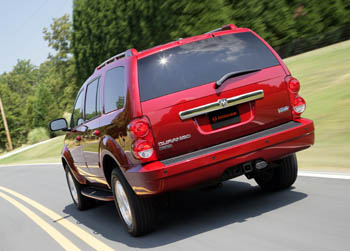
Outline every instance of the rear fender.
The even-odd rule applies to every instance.
[[[108,156],[112,158],[118,166],[118,167],[121,171],[126,179],[127,179],[126,175],[125,174],[127,169],[134,164],[133,163],[128,157],[125,153],[124,149],[111,137],[110,136],[106,136],[101,142],[100,147],[100,162],[103,169],[103,173],[104,171],[105,175],[108,167],[103,166],[103,161],[106,156]]]

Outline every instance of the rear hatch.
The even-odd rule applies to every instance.
[[[142,111],[150,120],[156,144],[158,156],[160,160],[176,156],[204,148],[270,128],[286,122],[292,119],[291,110],[289,106],[289,96],[285,80],[286,74],[278,60],[266,45],[250,31],[213,37],[207,37],[198,41],[187,43],[151,54],[138,60],[138,72],[139,88]],[[214,83],[228,73],[233,73],[224,80],[222,85],[216,88]]]

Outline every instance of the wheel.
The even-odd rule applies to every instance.
[[[291,155],[286,157],[276,162],[277,167],[267,170],[256,176],[255,180],[260,187],[264,190],[274,191],[275,190],[284,189],[289,187],[296,181],[298,169],[296,154]]]
[[[112,172],[111,177],[111,181],[114,198],[116,207],[119,215],[123,223],[129,234],[133,236],[140,236],[152,231],[154,227],[155,223],[155,210],[153,201],[149,198],[142,198],[136,195],[121,173],[120,170],[115,168]]]
[[[81,194],[81,191],[82,185],[76,181],[76,180],[70,171],[68,166],[67,166],[63,169],[65,169],[66,177],[68,185],[69,190],[74,203],[76,207],[80,210],[85,210],[92,207],[95,203],[94,199],[86,197]]]

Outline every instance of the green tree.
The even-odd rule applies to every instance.
[[[11,72],[0,74],[0,93],[6,114],[7,121],[12,140],[14,147],[20,146],[21,144],[25,143],[27,134],[29,129],[27,126],[30,124],[30,116],[27,116],[26,111],[27,100],[29,96],[33,95],[36,84],[40,79],[40,73],[37,67],[31,64],[29,60],[18,60]],[[6,148],[7,142],[5,132],[3,127],[3,123],[0,118],[0,148]]]
[[[289,42],[293,39],[297,37],[296,34],[297,33],[293,16],[293,11],[287,4],[287,0],[252,0],[248,1],[234,0],[227,0],[227,2],[230,6],[232,10],[230,16],[232,24],[233,23],[240,27],[246,27],[251,29],[258,33],[262,37],[273,46]]]
[[[57,104],[55,100],[53,95],[50,92],[46,85],[42,83],[39,83],[36,89],[35,98],[33,106],[33,128],[42,127],[43,127],[47,128],[50,121],[60,116],[60,112],[57,106]]]
[[[79,88],[76,84],[75,63],[73,58],[71,45],[72,31],[72,22],[67,14],[59,18],[54,18],[50,28],[44,28],[43,32],[44,34],[44,39],[48,42],[48,46],[55,50],[55,55],[49,54],[47,61],[39,66],[43,76],[43,81],[49,89],[50,93],[56,98],[59,108],[65,111],[71,111],[75,95]]]
[[[31,64],[29,60],[17,60],[17,64],[14,66],[12,71],[8,73],[4,73],[2,76],[3,81],[7,83],[8,88],[12,91],[20,95],[22,98],[21,104],[25,104],[25,97],[29,94],[33,94],[34,86],[38,80],[39,74],[37,67]]]
[[[68,14],[66,14],[61,17],[53,19],[53,23],[50,25],[50,29],[45,27],[43,30],[44,38],[48,43],[48,46],[52,48],[56,51],[55,55],[48,54],[50,59],[55,59],[55,64],[60,64],[67,61],[71,56],[71,45],[72,27],[72,23]]]
[[[200,34],[219,27],[228,23],[229,9],[223,0],[182,1],[176,0],[152,0],[148,1],[132,0],[103,0],[99,1],[75,0],[73,6],[73,29],[72,46],[76,64],[77,76],[80,85],[92,74],[96,66],[112,56],[130,48],[135,48],[138,50],[146,49],[155,45],[165,43],[181,37],[185,37]]]
[[[21,106],[22,100],[21,96],[17,92],[12,92],[10,88],[4,79],[3,74],[0,78],[0,94],[6,115],[6,118],[11,137],[12,141],[14,147],[18,147],[26,141],[27,128],[23,119],[24,115],[23,110]],[[8,144],[5,131],[2,119],[0,115],[0,148],[4,149],[8,148]],[[8,78],[6,75],[6,79]]]

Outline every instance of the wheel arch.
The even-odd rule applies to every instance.
[[[76,180],[81,184],[87,184],[87,180],[83,176],[79,174],[78,170],[74,164],[74,162],[69,150],[67,146],[64,146],[61,157],[63,168],[65,168],[65,166],[68,166]]]
[[[109,186],[111,187],[111,175],[112,171],[114,168],[118,168],[120,172],[124,177],[127,180],[125,176],[125,170],[126,172],[125,166],[127,166],[129,162],[128,159],[123,150],[112,137],[108,136],[107,136],[101,141],[100,148],[100,161],[103,172],[106,180]]]

